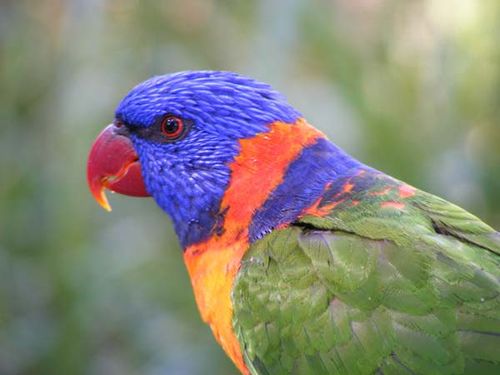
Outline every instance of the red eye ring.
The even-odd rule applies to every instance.
[[[171,115],[167,115],[162,119],[161,124],[161,131],[164,136],[171,140],[179,138],[183,134],[184,130],[184,123],[182,119],[178,117]]]

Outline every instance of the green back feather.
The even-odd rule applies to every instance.
[[[257,374],[500,374],[500,238],[498,233],[471,214],[441,199],[419,191],[412,197],[402,198],[393,191],[384,196],[369,194],[370,188],[353,196],[338,206],[326,217],[307,216],[287,228],[275,231],[253,245],[245,256],[233,290],[234,317],[233,324],[251,372]],[[371,190],[391,184],[397,187],[401,183],[381,176]],[[400,202],[403,208],[383,207],[383,201]]]

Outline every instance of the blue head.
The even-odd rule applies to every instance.
[[[207,238],[220,225],[220,203],[230,179],[229,163],[239,154],[239,139],[252,137],[268,130],[268,125],[276,121],[294,123],[300,115],[282,96],[268,85],[231,72],[205,71],[188,71],[169,75],[154,77],[133,88],[116,108],[116,121],[125,125],[140,160],[144,181],[147,189],[157,202],[171,217],[183,247]]]

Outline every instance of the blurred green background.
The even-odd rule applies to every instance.
[[[86,155],[95,136],[112,118],[115,105],[132,86],[150,76],[187,69],[230,69],[268,82],[287,95],[291,102],[339,145],[367,163],[419,187],[454,201],[500,229],[500,2],[496,0],[372,0],[300,1],[187,0],[179,1],[97,0],[0,1],[0,8],[0,374],[126,374],[236,374],[235,369],[215,343],[208,328],[200,321],[180,251],[168,219],[151,200],[112,196],[113,213],[106,213],[92,200],[85,182]]]

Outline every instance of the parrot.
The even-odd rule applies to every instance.
[[[232,71],[182,71],[153,77],[135,86],[118,104],[112,121],[92,143],[87,162],[87,181],[93,197],[105,210],[111,210],[105,190],[136,197],[152,197],[172,222],[202,320],[208,324],[217,342],[242,374],[262,375],[291,374],[376,374],[500,374],[500,233],[466,210],[364,164],[333,143],[270,85]]]

